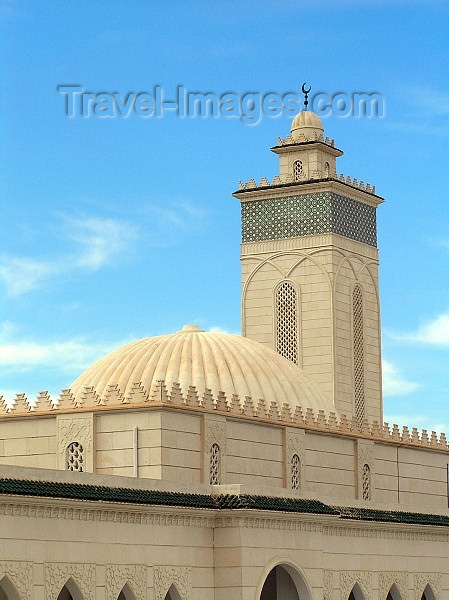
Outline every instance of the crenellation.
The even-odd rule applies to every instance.
[[[327,431],[335,434],[391,441],[395,443],[432,449],[448,450],[446,435],[442,433],[438,436],[434,430],[430,434],[424,429],[421,434],[415,426],[412,431],[405,425],[401,431],[396,423],[391,427],[385,422],[381,428],[378,420],[369,421],[366,417],[359,423],[354,415],[349,421],[345,414],[338,416],[334,411],[328,414],[320,408],[315,412],[311,407],[293,406],[287,402],[271,401],[268,406],[264,399],[255,400],[250,396],[245,396],[243,401],[235,393],[229,397],[222,391],[215,396],[210,389],[205,389],[200,397],[195,386],[189,386],[185,394],[179,383],[173,382],[168,393],[166,381],[160,380],[154,384],[151,394],[145,392],[143,384],[139,383],[132,384],[132,407],[151,408],[149,402],[171,406],[178,409],[219,413],[224,414],[228,413],[246,419],[273,421],[282,424]],[[123,394],[116,384],[108,385],[103,401],[92,387],[85,387],[78,402],[69,388],[62,390],[57,403],[53,403],[47,392],[41,392],[35,405],[31,405],[24,394],[17,394],[14,404],[2,398],[3,414],[0,414],[0,419],[26,415],[30,417],[54,413],[108,411],[112,413],[129,405],[129,401],[125,400]]]
[[[315,427],[316,423],[313,409],[311,408],[307,408],[306,411],[305,420],[305,424],[310,427]]]

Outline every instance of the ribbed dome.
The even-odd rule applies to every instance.
[[[179,333],[141,339],[120,348],[99,360],[89,368],[72,384],[71,389],[75,397],[79,397],[86,386],[92,386],[101,398],[108,386],[115,383],[127,398],[134,383],[142,383],[147,392],[151,390],[157,380],[164,380],[169,392],[173,383],[179,383],[184,394],[188,391],[189,386],[195,386],[201,395],[205,389],[211,389],[215,397],[221,391],[229,398],[235,393],[243,400],[247,395],[256,400],[263,399],[268,403],[276,399],[281,407],[284,402],[289,402],[292,407],[299,405],[304,409],[324,410],[327,414],[332,411],[336,412],[335,408],[301,369],[277,353],[254,341],[235,335],[202,331],[195,325],[186,325]]]
[[[318,115],[311,111],[302,111],[295,116],[292,122],[291,128],[291,132],[294,139],[299,139],[300,133],[304,134],[307,139],[312,139],[316,135],[322,134],[324,130],[321,120]]]

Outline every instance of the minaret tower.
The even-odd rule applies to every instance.
[[[383,201],[368,184],[337,174],[336,159],[344,153],[334,146],[334,140],[324,139],[322,122],[314,112],[304,110],[294,118],[289,136],[270,149],[280,158],[280,174],[270,184],[265,177],[257,184],[252,179],[233,194],[241,201],[242,215],[242,334],[268,346],[295,363],[314,379],[338,410],[349,417],[356,416],[359,423],[365,418],[382,422],[380,326],[378,282],[378,256],[376,233],[376,208]]]

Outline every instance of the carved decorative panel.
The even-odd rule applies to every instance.
[[[190,600],[191,596],[191,567],[167,566],[154,566],[154,600],[164,600],[165,596],[170,588],[173,583],[180,594],[182,600]]]
[[[289,489],[304,489],[305,477],[304,471],[305,455],[304,445],[305,431],[287,427],[285,430],[285,449],[284,456],[286,487]],[[296,476],[299,478],[298,486],[293,485]],[[298,463],[296,467],[294,466]]]
[[[226,418],[216,415],[203,415],[203,475],[205,483],[225,483],[226,477]],[[214,473],[217,477],[211,477]],[[218,469],[217,473],[214,472]]]
[[[415,600],[421,600],[422,595],[427,585],[430,585],[436,598],[436,600],[440,600],[441,596],[441,573],[419,573],[415,575],[414,580],[415,596]]]
[[[359,499],[372,500],[375,488],[374,483],[374,441],[360,439],[356,441],[357,463],[357,481],[358,497]],[[366,468],[367,465],[368,471]]]
[[[340,571],[341,600],[348,600],[351,591],[356,583],[360,586],[366,600],[371,600],[372,596],[372,573],[367,571]]]
[[[408,600],[408,574],[404,572],[379,572],[379,600],[386,600],[391,587],[395,584],[397,587],[401,596],[401,600]]]
[[[58,468],[62,470],[67,470],[67,462],[69,458],[67,454],[69,446],[75,442],[81,445],[83,450],[83,462],[84,470],[88,472],[93,472],[93,458],[94,454],[93,441],[94,430],[93,413],[80,415],[62,415],[57,417],[57,432],[58,464]]]
[[[47,600],[55,600],[58,596],[61,590],[71,577],[83,596],[84,600],[95,600],[96,596],[96,570],[95,565],[91,564],[69,563],[45,563],[45,596]]]
[[[146,600],[147,576],[147,568],[143,565],[108,565],[106,569],[106,596],[107,600],[116,600],[126,583],[129,585],[137,600]]]
[[[33,567],[31,562],[19,561],[0,561],[0,580],[5,576],[8,578],[17,590],[20,596],[24,600],[29,600],[32,596],[32,592],[33,578],[32,580]]]

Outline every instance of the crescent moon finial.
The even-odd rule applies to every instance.
[[[307,82],[304,82],[302,85],[302,91],[305,97],[304,98],[304,107],[307,112],[308,100],[308,95],[311,90],[311,85],[307,90],[306,87],[305,88]]]

